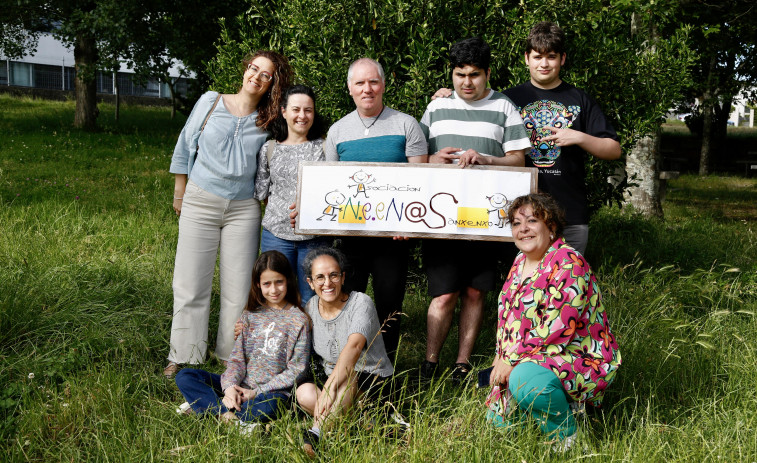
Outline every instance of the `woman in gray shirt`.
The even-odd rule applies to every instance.
[[[366,294],[354,291],[346,293],[342,291],[345,278],[345,256],[334,248],[321,247],[313,250],[306,257],[304,266],[308,281],[315,294],[306,306],[306,310],[312,321],[313,350],[320,358],[327,377],[321,389],[311,382],[301,384],[296,391],[297,402],[305,411],[314,416],[314,426],[305,432],[303,449],[311,457],[315,455],[322,427],[329,416],[341,413],[348,408],[363,394],[381,390],[384,381],[392,376],[394,371],[386,352],[379,321],[373,302]]]
[[[264,144],[258,153],[258,167],[255,183],[255,198],[262,201],[267,201],[264,218],[262,222],[261,251],[276,250],[285,255],[296,272],[302,301],[306,303],[314,294],[307,282],[302,266],[305,257],[310,250],[326,244],[325,238],[295,234],[290,224],[290,205],[294,203],[296,198],[298,167],[299,161],[324,161],[323,140],[326,125],[315,109],[315,94],[311,88],[301,85],[295,85],[284,92],[278,117],[271,126],[272,139]]]

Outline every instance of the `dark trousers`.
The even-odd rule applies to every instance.
[[[191,405],[193,411],[198,414],[210,413],[219,415],[229,411],[222,402],[224,394],[221,389],[220,376],[203,370],[186,368],[179,371],[175,378],[177,386],[187,402]],[[251,400],[242,403],[240,411],[233,411],[242,421],[252,421],[267,422],[277,418],[281,405],[286,404],[289,399],[289,395],[280,391],[274,391],[258,394]]]
[[[382,335],[389,359],[394,362],[400,335],[401,314],[405,292],[410,244],[408,240],[394,240],[390,237],[343,237],[341,248],[347,258],[349,266],[345,286],[350,290],[365,292],[370,274],[373,278],[373,286],[374,300],[379,320],[382,325]]]

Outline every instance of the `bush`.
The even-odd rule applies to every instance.
[[[528,71],[523,62],[524,40],[533,24],[541,20],[556,20],[568,33],[568,60],[563,75],[566,81],[585,89],[598,100],[617,130],[624,149],[629,149],[638,138],[649,132],[659,123],[683,84],[680,72],[691,64],[684,31],[676,30],[651,48],[646,33],[632,34],[631,19],[633,14],[640,31],[652,24],[661,27],[669,21],[670,11],[657,4],[653,8],[626,1],[580,0],[532,2],[472,2],[457,0],[440,3],[412,0],[350,2],[326,0],[271,0],[251,3],[248,13],[224,22],[217,56],[209,65],[209,74],[217,91],[236,92],[240,81],[242,56],[255,49],[275,49],[288,56],[296,72],[296,82],[313,86],[319,98],[319,111],[333,122],[355,109],[346,89],[347,66],[356,59],[365,56],[379,60],[385,69],[387,81],[385,101],[389,106],[420,119],[433,93],[440,87],[451,87],[448,53],[450,45],[463,38],[478,35],[488,42],[493,52],[490,86],[496,90],[508,88],[528,80]],[[623,162],[608,163],[591,158],[586,179],[591,207],[594,211],[603,204],[620,201],[626,184],[614,185],[606,181]]]

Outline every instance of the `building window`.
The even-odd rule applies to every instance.
[[[156,97],[160,97],[160,86],[159,82],[155,79],[151,78],[147,82],[143,92],[144,96]]]
[[[64,90],[75,90],[75,79],[76,73],[74,67],[65,67],[65,86]]]
[[[28,63],[10,62],[10,84],[18,86],[33,87],[33,82],[32,65]]]
[[[98,71],[97,76],[97,93],[113,94],[113,74],[109,72],[102,71]]]
[[[6,60],[2,62],[0,62],[0,85],[8,85],[8,61]]]
[[[2,60],[0,64],[0,85],[8,85],[70,91],[75,90],[75,82],[76,72],[74,67],[66,67],[54,65],[46,65]],[[118,80],[118,90],[121,95],[170,98],[171,94],[168,84],[153,78],[147,79],[144,84],[133,81],[134,75],[129,73],[119,73],[115,76]],[[100,94],[114,94],[114,77],[112,71],[98,71],[96,75],[96,91]],[[176,95],[186,95],[189,82],[187,78],[179,78],[175,84]]]
[[[33,79],[35,88],[52,89],[63,89],[62,66],[43,65],[37,64],[33,68]]]

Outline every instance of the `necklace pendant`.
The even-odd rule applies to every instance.
[[[369,128],[366,128],[364,131],[364,135],[368,135],[369,133]]]

